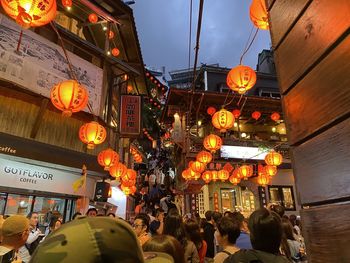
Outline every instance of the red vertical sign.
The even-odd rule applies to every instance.
[[[120,131],[121,135],[132,136],[137,136],[140,134],[141,130],[141,98],[140,96],[130,95],[122,95],[121,97],[120,114]]]

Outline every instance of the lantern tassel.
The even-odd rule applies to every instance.
[[[22,39],[23,31],[22,29],[20,32],[18,43],[17,46],[17,52],[19,52],[20,47]]]

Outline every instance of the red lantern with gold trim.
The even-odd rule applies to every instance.
[[[97,23],[98,21],[98,17],[95,13],[91,13],[88,17],[89,22],[92,23]]]
[[[56,0],[47,0],[43,1],[29,0],[1,0],[2,8],[3,6],[4,11],[22,27],[25,28],[33,27],[37,27],[45,25],[51,22],[55,18],[56,14],[57,7]]]
[[[232,112],[232,113],[236,120],[237,119],[240,117],[241,113],[239,109],[234,109]]]
[[[241,167],[240,165],[237,175],[238,178],[244,178],[242,179],[246,180],[250,177],[252,176],[254,171],[252,166],[250,165],[242,165]]]
[[[123,182],[125,181],[136,180],[137,174],[135,170],[131,169],[127,169],[127,171],[122,178],[121,178]]]
[[[271,177],[276,175],[277,173],[277,167],[272,165],[266,165],[264,168],[266,174],[270,176]]]
[[[261,113],[258,111],[254,111],[252,114],[252,118],[256,120],[257,120],[261,117]]]
[[[275,166],[279,166],[283,162],[283,158],[281,154],[273,150],[272,150],[265,156],[265,160],[266,164]]]
[[[191,177],[191,175],[189,169],[185,169],[184,171],[183,169],[182,176],[185,180],[189,180]]]
[[[188,170],[189,170],[190,175],[190,179],[193,180],[198,180],[201,176],[201,174],[197,172],[196,172],[189,168]]]
[[[206,164],[210,163],[212,160],[212,154],[206,151],[202,151],[198,153],[196,158],[198,162],[200,162]]]
[[[101,125],[98,122],[92,121],[81,126],[79,132],[79,137],[82,142],[86,144],[87,144],[87,149],[94,149],[95,146],[104,142],[106,138],[106,129]]]
[[[216,113],[216,109],[213,107],[208,107],[207,110],[207,114],[209,114],[211,116]]]
[[[112,55],[116,57],[119,56],[120,52],[121,51],[117,48],[113,48],[112,51]]]
[[[203,180],[206,184],[210,183],[210,182],[212,179],[212,175],[211,171],[206,171],[202,174],[202,178]]]
[[[72,0],[62,0],[61,2],[63,6],[67,8],[71,8],[72,6]]]
[[[220,130],[220,132],[226,132],[226,130],[232,128],[234,124],[235,119],[232,113],[224,109],[221,109],[221,110],[215,113],[212,117],[212,123],[214,127]]]
[[[223,182],[229,179],[229,175],[230,176],[228,171],[223,169],[221,170],[219,170],[218,173],[218,179],[222,181]]]
[[[250,7],[250,18],[254,25],[256,27],[263,30],[269,30],[268,14],[266,6],[265,0],[253,0]]]
[[[262,174],[257,177],[258,184],[262,186],[267,186],[265,185],[269,184],[270,178],[269,176],[265,174]]]
[[[212,181],[215,182],[219,179],[218,176],[218,171],[217,170],[213,170],[211,171],[212,177]]]
[[[105,168],[104,169],[104,170],[109,171],[110,167],[118,163],[119,161],[119,156],[117,152],[110,148],[107,149],[102,151],[98,154],[98,163]]]
[[[111,176],[117,179],[121,178],[122,177],[127,173],[127,167],[123,164],[121,163],[118,163],[114,164],[114,165],[110,167],[109,172]]]
[[[236,177],[232,174],[229,178],[230,183],[233,183],[231,184],[236,185],[240,183],[241,179]]]
[[[255,71],[251,68],[247,66],[241,65],[235,67],[230,70],[227,76],[227,84],[230,89],[239,93],[240,94],[244,94],[254,86],[256,82],[256,75]]]
[[[277,112],[275,112],[270,115],[272,116],[270,116],[273,121],[278,122],[276,121],[280,120],[280,114]]]
[[[77,81],[73,80],[66,80],[57,84],[51,89],[50,96],[51,101],[54,106],[58,109],[62,111],[62,116],[71,116],[73,112],[78,112],[84,109],[88,102],[88,92],[86,88],[78,83]]]
[[[212,153],[216,153],[214,152],[221,148],[222,143],[222,139],[218,136],[213,134],[210,134],[204,138],[203,144],[205,148],[206,149]]]
[[[201,173],[205,170],[206,165],[203,163],[198,161],[194,161],[191,165],[190,167],[194,172]]]

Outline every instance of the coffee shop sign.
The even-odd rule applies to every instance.
[[[9,166],[5,166],[4,168],[4,172],[8,174],[18,176],[16,175],[22,176],[19,178],[20,182],[32,183],[34,184],[38,183],[36,179],[50,180],[51,182],[53,179],[53,174],[48,173],[44,172],[37,171],[33,171],[26,169],[17,168]]]

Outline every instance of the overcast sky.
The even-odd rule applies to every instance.
[[[189,12],[190,0],[135,0],[135,4],[131,6],[133,9],[144,62],[147,66],[157,68],[165,66],[167,72],[172,70],[188,68]],[[232,67],[238,64],[240,56],[249,36],[252,26],[249,16],[249,10],[250,0],[205,0],[200,41],[199,59],[198,64],[203,63],[209,64],[218,63],[222,66],[228,67]],[[265,49],[269,49],[271,41],[270,40],[269,32],[260,30],[253,45],[243,60],[243,64],[256,68],[258,53]],[[194,55],[194,50],[197,26],[199,0],[193,0],[191,64],[193,65]]]

